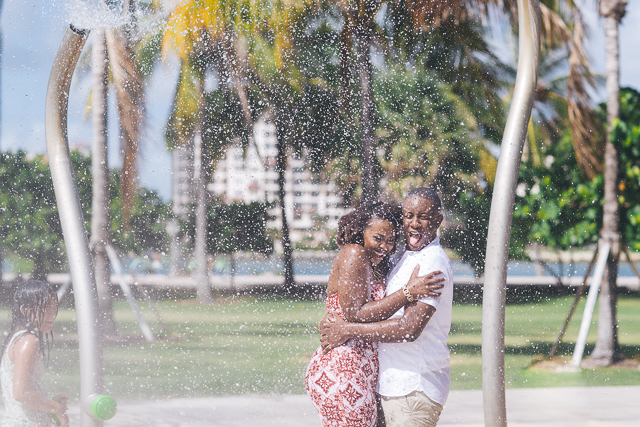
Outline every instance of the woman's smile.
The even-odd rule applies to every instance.
[[[369,223],[367,227],[364,231],[364,246],[372,265],[377,265],[395,248],[395,239],[396,231],[395,227],[391,222],[382,219],[374,218]]]

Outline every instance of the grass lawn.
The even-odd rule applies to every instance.
[[[190,300],[158,302],[159,308],[171,331],[167,339],[153,343],[133,340],[127,344],[109,345],[104,350],[105,382],[107,391],[116,397],[130,399],[255,393],[304,394],[304,371],[310,357],[318,344],[317,324],[324,313],[324,303],[316,299],[294,300],[265,296],[219,297],[217,306],[202,307]],[[622,368],[585,369],[576,373],[549,372],[531,367],[532,361],[549,352],[572,302],[572,296],[544,296],[526,298],[507,304],[506,377],[508,387],[582,386],[640,384],[640,371]],[[450,336],[452,389],[481,389],[481,305],[471,298],[464,302],[454,302],[453,322]],[[50,366],[46,375],[51,393],[64,392],[77,399],[79,386],[77,342],[71,339],[75,334],[75,312],[62,306],[54,328],[56,341],[51,353]],[[640,295],[622,295],[619,299],[619,341],[628,358],[640,354]],[[126,302],[118,301],[114,310],[121,335],[140,335],[133,315]],[[585,302],[579,307],[558,354],[571,356]],[[154,331],[160,332],[160,326],[149,309],[143,304],[143,313]],[[589,336],[586,355],[592,350],[596,332],[596,320]],[[1,328],[8,328],[8,309],[0,309]]]
[[[525,301],[508,303],[506,309],[505,378],[507,388],[533,387],[640,385],[640,370],[620,368],[583,369],[579,372],[552,372],[535,368],[535,363],[549,354],[573,302],[574,296],[554,296],[539,298],[525,298]],[[451,355],[452,389],[481,389],[481,304],[454,304],[452,327],[449,340]],[[627,358],[640,358],[640,295],[620,295],[618,301],[619,343]],[[555,355],[569,362],[572,356],[584,308],[585,298],[582,298],[561,345]],[[593,349],[597,334],[597,305],[585,350],[585,358]]]

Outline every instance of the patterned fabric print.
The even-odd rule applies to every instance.
[[[12,338],[2,358],[0,366],[0,378],[5,410],[1,426],[4,427],[49,427],[51,424],[51,415],[25,407],[13,398],[13,385],[14,365],[8,357],[8,350],[11,344],[23,331],[18,331]],[[44,365],[44,358],[39,358],[32,376],[32,389],[44,396],[48,396],[43,383]]]
[[[321,346],[316,350],[307,369],[305,383],[308,394],[321,417],[323,427],[372,427],[376,425],[377,419],[377,412],[375,396],[375,390],[378,374],[378,366],[377,345],[356,339],[352,339],[323,356]],[[338,299],[338,294],[336,293],[327,298],[326,305],[328,311],[336,312],[344,319]],[[373,288],[371,293],[374,300],[384,298],[384,288],[379,285]]]

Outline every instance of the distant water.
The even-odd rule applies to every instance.
[[[549,268],[541,268],[531,261],[509,261],[508,266],[508,276],[537,276],[537,270],[541,272],[543,276],[551,276],[556,275],[570,277],[576,276],[583,277],[588,267],[588,262],[563,263],[555,262],[548,263]],[[244,275],[282,272],[283,264],[279,261],[237,260],[236,265],[236,274]],[[333,260],[311,260],[294,260],[294,274],[301,275],[329,275]],[[470,277],[474,275],[474,271],[470,265],[454,260],[452,266],[454,275],[460,277]],[[220,262],[214,270],[214,275],[227,275],[230,271],[230,263],[226,261]],[[619,276],[634,276],[635,274],[627,262],[619,264]],[[548,269],[556,273],[552,274]]]
[[[551,262],[547,264],[549,268],[543,268],[530,261],[510,261],[508,265],[508,276],[536,276],[539,270],[543,276],[551,276],[556,275],[568,277],[583,277],[588,267],[588,262],[563,263]],[[277,274],[283,272],[283,264],[277,256],[269,259],[258,260],[246,259],[237,259],[235,265],[235,275],[256,275],[270,273]],[[313,275],[326,276],[330,274],[333,259],[312,259],[294,259],[294,275]],[[144,258],[125,259],[129,271],[135,274],[145,274],[149,273],[162,274],[168,274],[169,270],[168,265],[164,265],[153,268],[149,260]],[[231,265],[228,257],[219,257],[215,262],[212,270],[214,275],[225,276],[231,273]],[[453,274],[458,277],[472,277],[474,273],[470,265],[454,260],[452,264]],[[619,276],[636,276],[628,262],[619,263]],[[13,267],[7,259],[3,259],[2,268],[5,273],[13,271]]]

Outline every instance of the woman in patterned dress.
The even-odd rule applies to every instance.
[[[368,202],[340,219],[337,240],[341,248],[333,265],[328,282],[326,308],[350,322],[374,322],[387,319],[408,302],[405,295],[401,290],[384,298],[384,279],[389,269],[389,262],[399,234],[402,230],[402,212],[400,207],[380,202]],[[375,390],[378,373],[377,345],[356,339],[352,339],[323,355],[321,346],[316,350],[307,369],[305,381],[307,391],[322,420],[323,427],[372,427],[376,425],[377,413]],[[418,298],[434,294],[435,290],[442,287],[440,278],[433,279],[440,271],[418,278],[416,268],[407,286],[413,297]]]

